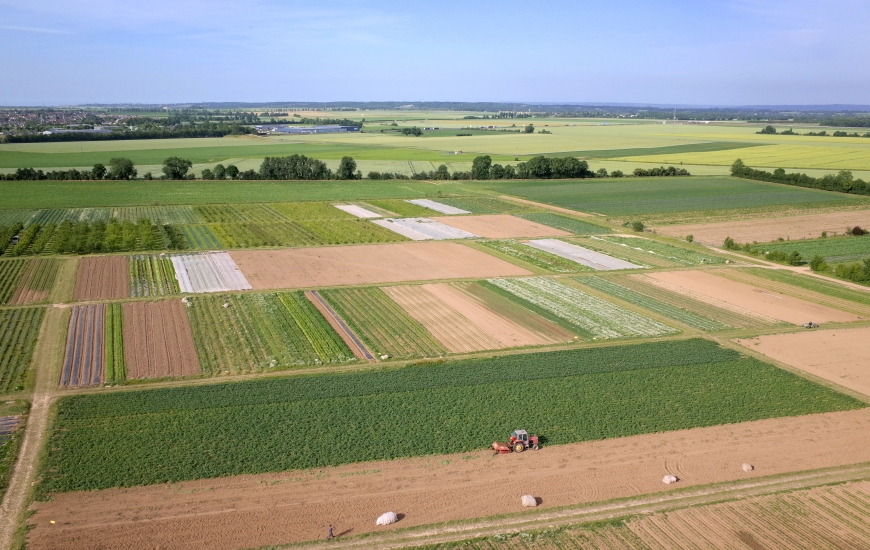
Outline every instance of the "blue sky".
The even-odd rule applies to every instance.
[[[679,103],[720,105],[870,103],[870,2],[858,0],[781,0],[554,2],[538,3],[509,1],[367,2],[249,0],[243,3],[224,0],[0,0],[0,103],[7,105],[42,105],[99,102],[164,103],[210,101],[282,101],[401,100]]]

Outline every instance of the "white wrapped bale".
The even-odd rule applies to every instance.
[[[391,511],[383,514],[377,518],[376,525],[388,525],[397,522],[398,520],[397,514]]]
[[[537,507],[537,501],[534,496],[530,495],[523,495],[521,498],[522,505],[526,507]]]
[[[754,466],[750,464],[746,463],[743,463],[742,466],[743,471],[745,472],[749,472],[754,470]]]
[[[667,484],[671,484],[675,483],[679,480],[676,476],[672,475],[667,475],[662,478],[663,483]]]

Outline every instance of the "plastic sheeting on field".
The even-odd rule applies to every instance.
[[[440,240],[474,238],[479,237],[472,233],[456,228],[447,225],[437,221],[426,218],[387,218],[380,220],[371,220],[374,223],[416,241],[423,240]]]
[[[376,521],[376,525],[388,525],[394,523],[398,521],[398,517],[396,513],[391,511],[385,513],[378,517]]]
[[[371,211],[357,205],[349,204],[333,204],[334,207],[359,218],[379,218],[383,215]]]
[[[522,505],[526,507],[537,507],[537,501],[533,495],[523,495],[521,498]]]
[[[238,290],[250,290],[252,286],[227,252],[210,252],[202,253],[172,255],[171,259],[181,291],[185,293],[199,293]]]
[[[598,270],[633,269],[643,268],[641,266],[622,260],[576,245],[556,239],[540,239],[526,242],[527,245]]]
[[[449,215],[470,214],[470,211],[465,210],[427,199],[415,199],[413,200],[406,200],[406,202],[427,208]]]

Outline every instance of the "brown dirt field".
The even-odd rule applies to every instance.
[[[185,306],[180,300],[164,300],[156,302],[135,302],[123,304],[123,339],[125,360],[128,379],[192,375],[201,373],[201,371]]]
[[[795,333],[770,335],[747,339],[736,339],[737,343],[788,365],[861,393],[870,397],[870,327],[838,330],[815,330]]]
[[[500,347],[514,347],[555,343],[560,341],[553,338],[548,338],[525,328],[497,314],[450,284],[443,283],[422,285],[422,288],[431,293],[443,303],[460,313],[482,331],[500,344]]]
[[[739,243],[752,242],[770,242],[780,238],[793,240],[819,237],[823,231],[827,231],[829,235],[845,233],[845,229],[857,225],[864,227],[870,226],[870,209],[817,214],[801,215],[779,218],[765,218],[761,219],[665,226],[654,228],[657,233],[681,238],[691,234],[695,241],[714,246],[721,247],[726,237],[730,237]]]
[[[130,297],[129,269],[127,257],[122,256],[106,256],[102,257],[84,257],[80,262],[73,295],[74,301],[81,301],[124,298]]]
[[[500,344],[459,312],[444,303],[432,293],[420,286],[394,286],[381,289],[389,296],[411,317],[423,325],[445,348],[454,353],[461,353],[501,348]]]
[[[817,488],[780,495],[772,495],[721,504],[689,508],[632,520],[625,526],[650,548],[658,548],[665,540],[668,548],[750,548],[755,550],[780,548],[801,549],[836,548],[856,550],[870,548],[870,532],[865,528],[870,515],[870,481],[859,481],[842,486]],[[638,548],[633,545],[618,545],[617,548]]]
[[[819,323],[830,322],[847,322],[861,320],[861,317],[807,301],[720,277],[701,271],[676,271],[647,274],[649,278],[673,284],[687,290],[714,298],[764,316],[795,324],[801,324],[811,321]]]
[[[861,410],[784,418],[543,448],[537,452],[493,456],[490,451],[358,464],[325,469],[242,476],[134,488],[57,494],[52,501],[35,503],[28,547],[32,550],[113,548],[208,549],[213,550],[247,548],[324,538],[330,522],[338,533],[348,535],[523,511],[519,496],[529,493],[542,499],[541,507],[549,508],[673,490],[690,486],[870,462],[870,408]],[[389,509],[406,516],[391,527],[375,527],[375,518]],[[681,481],[671,488],[660,481],[665,474],[675,474]],[[745,474],[740,467],[746,461],[757,469]]]
[[[231,256],[255,290],[322,287],[348,285],[390,283],[408,281],[465,278],[484,278],[515,275],[531,275],[529,271],[461,244],[441,242],[414,242],[410,243],[272,250],[231,251]]]
[[[429,219],[487,238],[555,237],[570,236],[571,233],[558,229],[510,215],[479,215],[475,216],[456,216],[430,217]]]

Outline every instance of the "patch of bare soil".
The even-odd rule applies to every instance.
[[[870,408],[860,410],[775,419],[551,447],[519,454],[493,456],[490,451],[358,464],[315,470],[232,477],[134,488],[57,494],[52,501],[35,503],[29,540],[30,550],[114,548],[208,549],[213,550],[256,547],[324,538],[330,523],[338,534],[352,535],[447,521],[523,511],[519,498],[525,493],[541,498],[541,507],[555,507],[672,490],[676,488],[859,463],[870,461]],[[390,527],[377,527],[374,520],[388,509],[405,516]],[[670,473],[681,480],[674,486],[664,486],[661,478]],[[756,469],[745,473],[740,466],[747,461]]]
[[[509,215],[479,215],[477,216],[454,216],[432,217],[430,219],[483,237],[490,238],[553,237],[570,236],[571,233],[545,225]]]
[[[130,297],[129,269],[127,257],[121,256],[104,256],[102,257],[87,257],[82,259],[79,264],[79,268],[73,293],[73,300],[80,301],[125,298]]]
[[[870,397],[870,327],[851,329],[817,330],[795,333],[770,335],[747,339],[735,339],[737,343],[786,364]]]
[[[322,287],[348,285],[390,283],[407,281],[464,278],[484,278],[515,275],[530,275],[529,271],[464,245],[444,242],[414,242],[408,243],[293,249],[236,251],[229,253],[255,290]]]
[[[702,271],[676,271],[647,274],[649,278],[675,285],[680,288],[724,302],[763,316],[795,324],[802,324],[810,321],[818,323],[831,322],[847,322],[861,320],[859,316],[783,294],[727,279]]]
[[[127,378],[156,378],[172,376],[198,375],[201,371],[185,306],[180,300],[173,299],[154,302],[133,302],[123,304],[123,336]]]
[[[692,234],[695,241],[718,247],[722,246],[725,238],[729,236],[737,242],[771,242],[779,238],[795,240],[819,237],[823,231],[827,231],[829,235],[845,233],[846,228],[858,225],[862,227],[870,226],[870,210],[847,211],[773,218],[768,217],[761,219],[665,226],[655,228],[657,233],[681,238]]]

